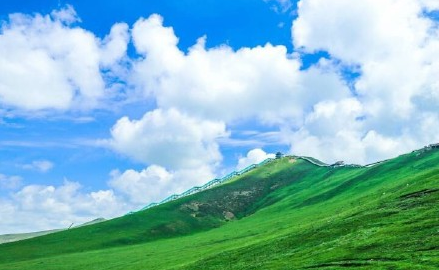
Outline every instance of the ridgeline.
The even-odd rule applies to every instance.
[[[305,159],[297,157],[286,157],[269,162],[207,189],[160,204],[148,209],[103,222],[21,241],[0,245],[0,269],[175,269],[397,269],[439,269],[439,151],[435,149],[423,149],[367,167],[355,166],[319,166]]]

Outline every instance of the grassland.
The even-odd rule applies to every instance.
[[[290,161],[288,157],[275,161],[239,177],[228,183],[206,191],[140,212],[104,222],[18,242],[0,245],[0,269],[202,269],[428,269],[439,269],[439,151],[433,150],[419,154],[410,153],[369,168],[329,167],[319,167],[303,160]]]

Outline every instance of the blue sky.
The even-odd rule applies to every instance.
[[[100,0],[91,2],[87,1],[44,1],[32,2],[19,0],[2,4],[2,19],[7,18],[8,14],[17,12],[31,14],[36,12],[46,14],[55,9],[61,8],[68,4],[73,5],[81,20],[80,26],[91,31],[97,36],[102,37],[106,35],[111,27],[116,22],[125,22],[131,25],[141,17],[147,17],[151,14],[158,13],[167,19],[165,25],[172,25],[180,39],[179,47],[185,51],[191,45],[201,36],[206,35],[210,38],[206,46],[211,47],[226,43],[236,49],[245,46],[253,47],[257,45],[263,45],[268,42],[285,45],[292,50],[290,27],[294,13],[292,8],[285,12],[275,12],[282,6],[273,1],[269,2],[248,0],[232,1],[221,1],[209,0],[201,2],[193,0],[175,1],[106,1]],[[281,23],[285,27],[278,27]]]
[[[92,32],[98,37],[105,37],[115,22],[124,22],[132,24],[141,17],[146,17],[155,13],[160,14],[166,19],[165,26],[172,26],[179,37],[178,47],[185,52],[198,38],[204,35],[208,36],[207,48],[226,44],[236,49],[246,46],[251,47],[268,43],[283,44],[292,49],[290,30],[291,14],[276,12],[272,9],[278,4],[261,1],[229,1],[227,5],[218,1],[157,1],[94,1],[91,5],[90,1],[40,1],[36,2],[14,1],[1,4],[1,19],[7,20],[9,14],[16,13],[33,14],[37,13],[46,14],[69,5],[73,6],[81,20],[76,25]],[[118,111],[89,111],[68,116],[61,114],[45,116],[35,118],[27,116],[3,117],[4,124],[0,126],[2,148],[1,155],[4,162],[0,163],[1,173],[9,175],[19,175],[26,179],[31,179],[32,183],[61,185],[65,178],[81,181],[91,188],[100,188],[108,179],[108,172],[116,167],[122,170],[133,168],[140,169],[142,164],[134,163],[128,159],[101,148],[90,148],[88,142],[108,137],[109,130],[120,117],[127,115],[134,118],[140,118],[148,107],[147,100],[123,108]],[[56,161],[56,165],[50,171],[40,174],[33,170],[22,170],[21,165],[30,163],[36,160],[45,160]],[[223,159],[226,166],[234,166],[238,157],[246,153],[248,146],[236,151],[226,146],[223,152],[229,155]],[[285,146],[272,146],[271,150],[285,150]],[[138,57],[132,47],[127,52],[133,57]],[[85,118],[84,122],[80,120],[75,118]],[[285,27],[278,27],[281,22]],[[94,118],[88,123],[87,118]]]
[[[169,1],[7,1],[0,4],[0,234],[57,228],[103,216],[110,218],[225,174],[238,167],[261,161],[276,152],[313,156],[329,163],[339,160],[363,164],[391,157],[439,141],[439,87],[436,79],[439,74],[439,44],[437,23],[438,3],[427,0],[382,1],[363,0],[355,4],[348,0],[256,1]]]

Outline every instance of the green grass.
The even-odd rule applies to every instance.
[[[230,182],[209,190],[137,213],[101,223],[22,241],[0,245],[0,269],[210,269],[439,269],[439,151],[430,151],[419,155],[407,154],[370,168],[341,168],[318,167],[302,159],[292,163],[286,158],[275,161],[241,176]]]

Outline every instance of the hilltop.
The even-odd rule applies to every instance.
[[[439,269],[439,150],[429,149],[411,153],[367,167],[347,166],[319,166],[305,159],[290,157],[275,160],[206,190],[115,219],[22,241],[0,245],[0,269],[187,269],[405,269]]]

